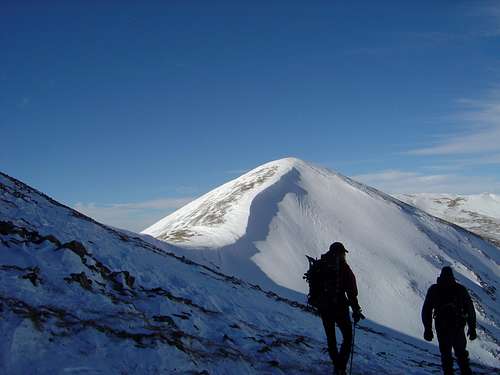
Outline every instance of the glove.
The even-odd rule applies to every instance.
[[[429,342],[433,340],[433,333],[432,329],[425,329],[424,334],[424,339]]]
[[[359,322],[361,319],[365,319],[365,316],[361,313],[361,309],[353,310],[352,317],[355,324]]]
[[[467,334],[469,338],[470,341],[472,341],[476,339],[477,337],[476,329],[474,328],[469,328]]]

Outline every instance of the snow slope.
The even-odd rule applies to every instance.
[[[323,374],[331,372],[323,329],[319,319],[305,306],[264,290],[259,286],[222,273],[175,254],[179,249],[164,244],[159,248],[130,233],[105,226],[61,204],[15,179],[0,173],[0,336],[0,374],[7,374],[222,374]],[[439,374],[439,357],[434,346],[369,321],[364,321],[358,329],[353,374],[405,374],[412,375]],[[473,367],[476,374],[491,374],[497,369],[474,362]]]
[[[256,169],[235,180],[231,181],[212,191],[198,199],[191,202],[182,208],[151,226],[142,232],[162,240],[172,242],[181,242],[189,246],[221,247],[233,243],[245,233],[251,204],[259,192],[270,187],[278,181],[280,177],[292,168],[293,162],[284,162],[265,166]]]
[[[442,266],[452,265],[458,278],[472,293],[478,316],[480,340],[469,345],[473,358],[484,363],[499,365],[500,341],[498,293],[499,267],[500,255],[497,248],[466,230],[438,219],[376,190],[329,170],[315,166],[294,158],[287,158],[265,164],[201,197],[142,232],[176,244],[183,249],[181,253],[221,270],[283,293],[277,286],[293,291],[305,293],[307,288],[302,276],[307,267],[305,253],[317,257],[326,250],[332,241],[342,241],[349,250],[348,260],[357,276],[360,292],[360,302],[368,317],[380,325],[392,328],[411,337],[420,338],[422,334],[420,311],[426,291],[435,280]]]
[[[393,196],[400,200],[416,207],[442,219],[457,224],[489,240],[500,247],[500,196],[488,193],[473,195],[439,194],[422,193],[417,194],[398,194]]]

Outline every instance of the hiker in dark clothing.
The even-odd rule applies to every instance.
[[[435,325],[441,356],[442,366],[444,375],[454,375],[453,365],[452,348],[453,349],[462,375],[468,375],[472,374],[469,363],[469,356],[466,347],[467,342],[464,330],[466,323],[468,327],[468,336],[471,341],[476,339],[476,317],[474,307],[469,294],[466,288],[460,284],[456,282],[451,267],[443,267],[436,284],[432,285],[428,290],[422,310],[422,319],[424,327],[424,339],[431,342],[433,338],[432,319],[434,313]]]
[[[344,258],[347,251],[341,243],[335,242],[330,247],[328,252],[322,255],[320,261],[323,284],[323,293],[317,306],[325,331],[327,337],[328,349],[330,357],[334,365],[336,374],[345,374],[346,367],[352,348],[352,325],[349,312],[349,306],[351,306],[353,313],[353,319],[356,324],[363,317],[357,298],[358,293],[355,276]],[[339,327],[343,340],[339,351],[337,348],[335,325]]]

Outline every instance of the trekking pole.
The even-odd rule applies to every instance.
[[[350,366],[350,370],[349,374],[352,375],[353,357],[354,351],[355,337],[356,327],[357,323],[354,323],[353,328],[353,333],[352,340],[351,351]]]

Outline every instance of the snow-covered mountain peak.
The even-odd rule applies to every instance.
[[[269,162],[263,165],[269,165],[286,164],[294,166],[297,165],[301,165],[305,163],[304,161],[298,158],[291,156],[287,157],[286,157]]]
[[[225,246],[233,243],[242,236],[245,232],[251,205],[255,197],[260,193],[273,185],[294,169],[307,167],[306,163],[299,159],[288,157],[264,164],[213,190],[190,203],[146,229],[141,233],[148,234],[161,240],[177,243],[182,243],[189,246],[216,247]]]

